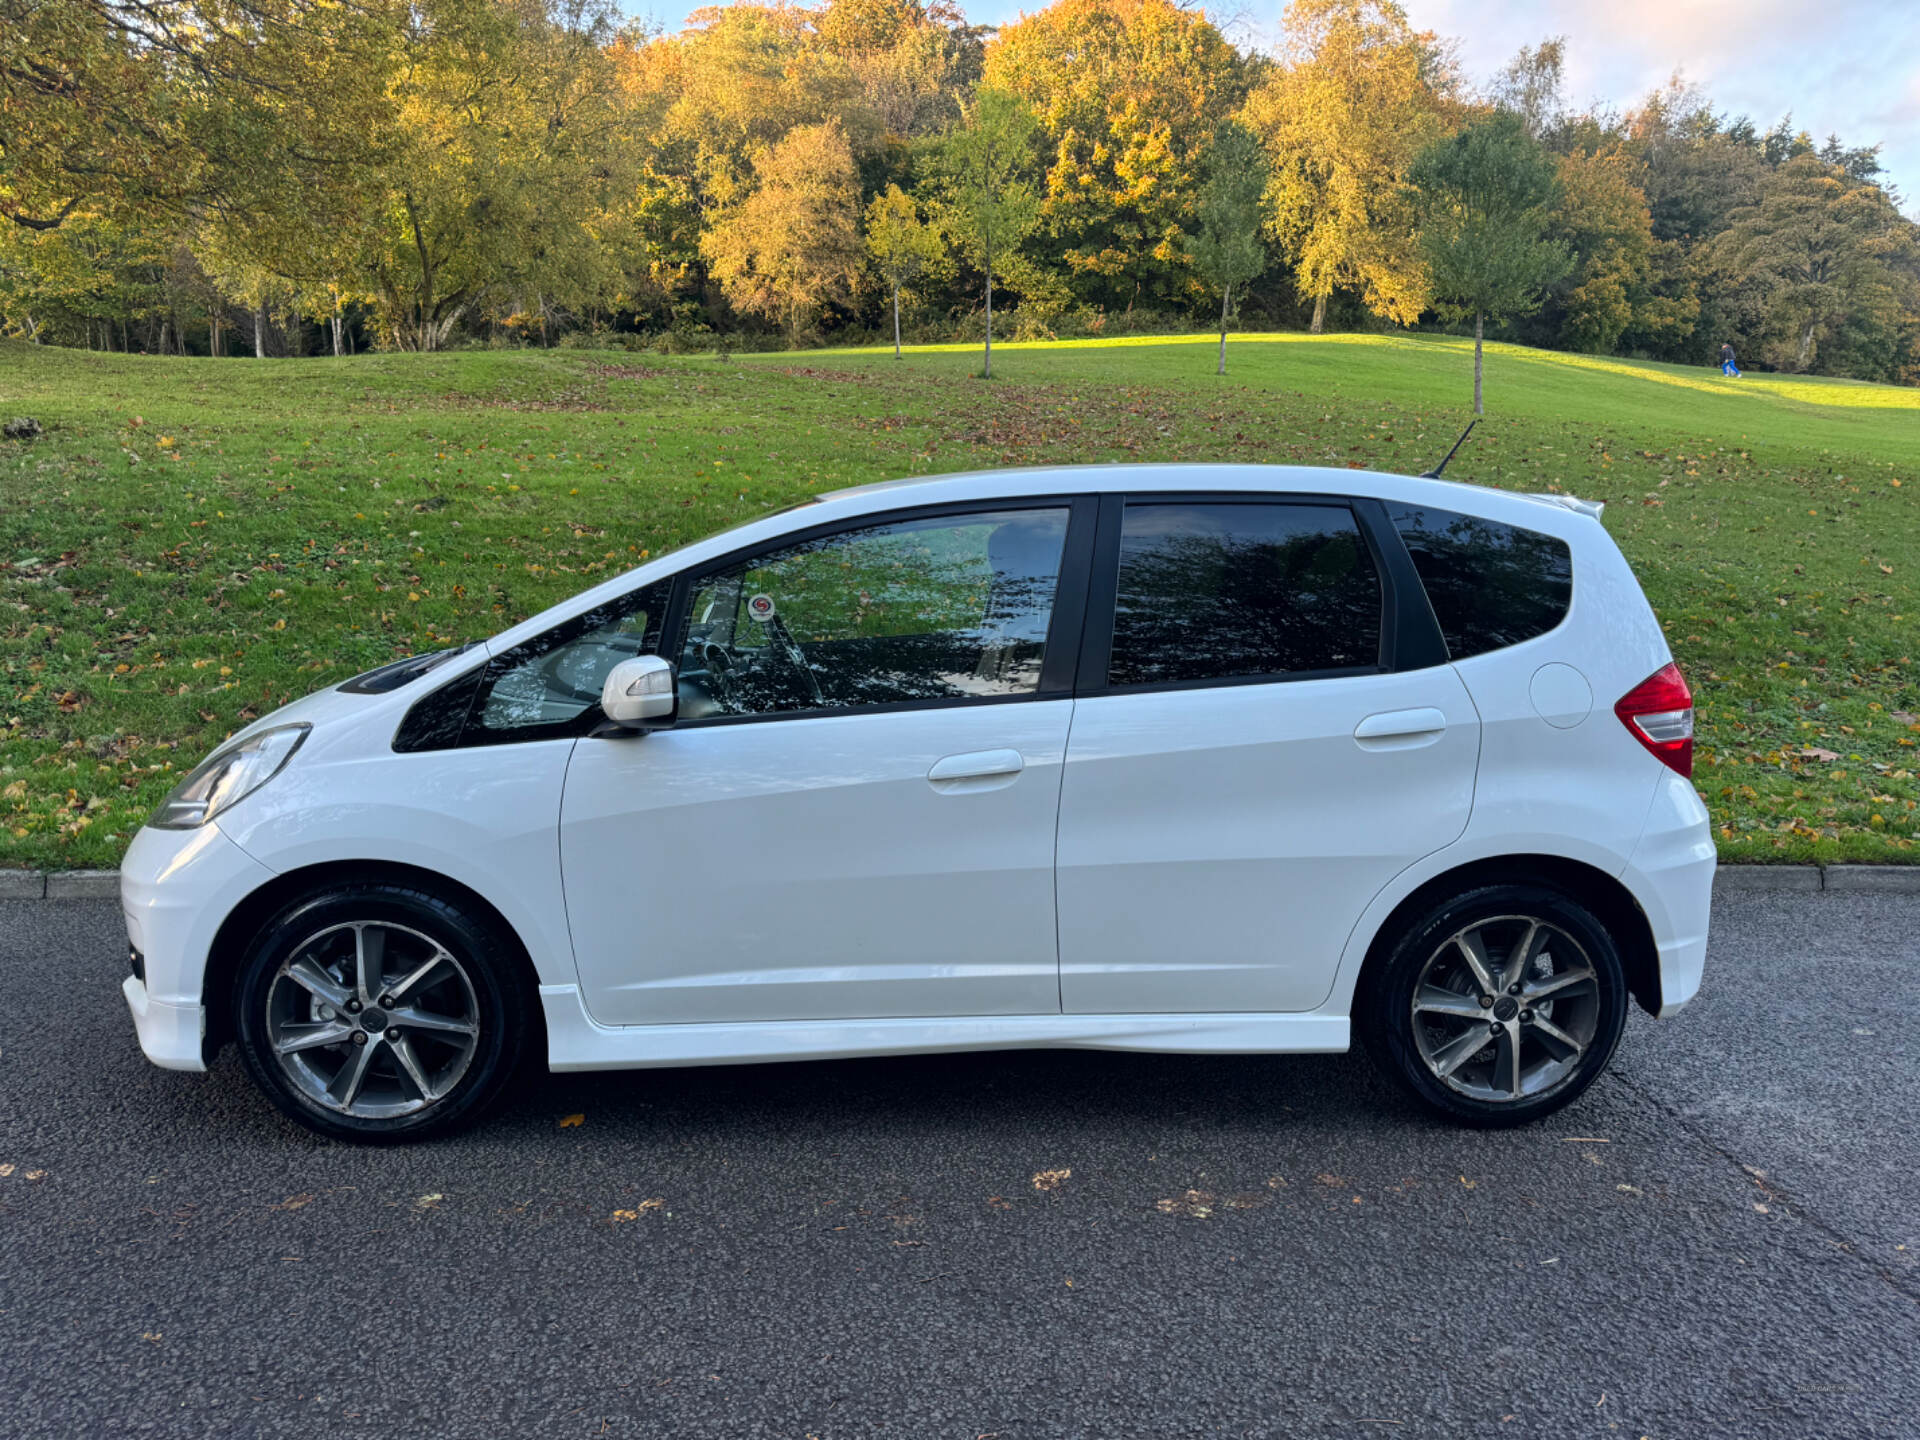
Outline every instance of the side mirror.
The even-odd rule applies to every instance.
[[[677,717],[678,700],[674,668],[671,662],[658,656],[643,656],[619,662],[607,676],[603,684],[601,706],[608,722],[623,728],[642,732],[671,726]]]

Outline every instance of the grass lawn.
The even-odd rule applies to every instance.
[[[717,361],[558,350],[261,362],[106,356],[0,344],[0,416],[36,415],[47,437],[0,447],[0,864],[109,866],[180,771],[258,713],[396,655],[484,636],[644,557],[817,490],[935,470],[1074,461],[1237,460],[1423,470],[1451,444],[1469,408],[1470,346],[1439,338],[1250,336],[1235,340],[1221,381],[1208,340],[998,345],[994,383],[975,380],[976,350],[835,351]],[[1919,721],[1920,391],[1834,381],[1749,377],[1493,346],[1487,356],[1488,417],[1448,472],[1451,478],[1607,500],[1607,524],[1637,568],[1699,698],[1699,783],[1728,859],[1920,861]]]

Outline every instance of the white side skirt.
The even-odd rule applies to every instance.
[[[575,986],[540,986],[548,1027],[550,1068],[555,1072],[831,1059],[1024,1048],[1077,1048],[1178,1053],[1344,1053],[1349,1047],[1349,1020],[1344,1014],[1049,1015],[682,1024],[608,1027],[588,1017]]]

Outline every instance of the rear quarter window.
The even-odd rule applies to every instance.
[[[1391,504],[1386,507],[1421,579],[1452,660],[1460,660],[1530,640],[1555,628],[1568,612],[1572,589],[1571,555],[1566,543],[1552,536],[1484,518],[1434,508]]]

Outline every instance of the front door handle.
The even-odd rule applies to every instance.
[[[932,766],[927,777],[934,789],[943,793],[967,793],[998,788],[1012,783],[1024,769],[1024,758],[1018,750],[1003,749],[965,753],[945,757]]]
[[[1352,734],[1360,748],[1371,750],[1396,750],[1416,748],[1434,743],[1445,733],[1447,722],[1444,713],[1436,708],[1425,707],[1373,714],[1363,719]]]

